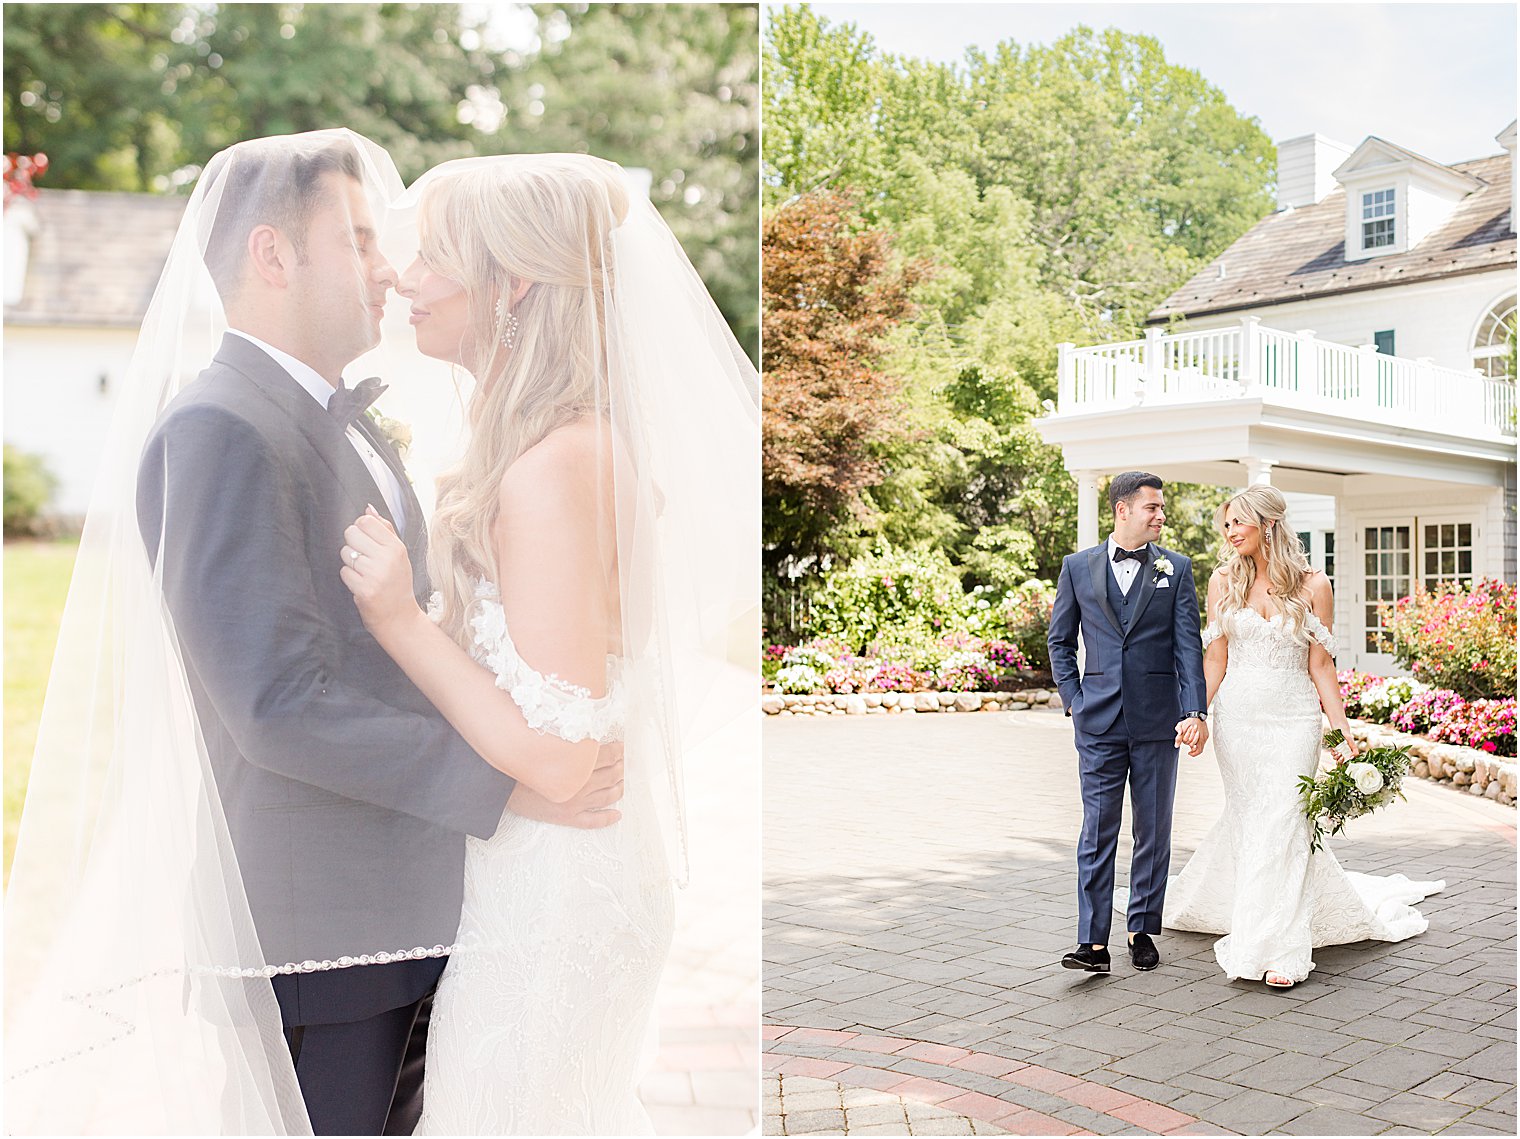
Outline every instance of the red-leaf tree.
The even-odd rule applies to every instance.
[[[766,565],[772,570],[832,551],[830,537],[858,506],[861,491],[879,482],[883,473],[877,451],[900,432],[899,383],[882,368],[883,336],[913,311],[908,292],[927,270],[920,264],[893,265],[889,236],[862,223],[853,193],[817,190],[769,211],[763,223],[763,322],[762,355],[764,383],[763,450]]]

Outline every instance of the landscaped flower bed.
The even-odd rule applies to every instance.
[[[762,673],[770,688],[787,695],[849,695],[868,692],[882,693],[927,692],[955,693],[1004,691],[1031,686],[1036,676],[1020,649],[1012,641],[979,638],[963,632],[902,642],[875,644],[859,655],[838,640],[820,638],[795,647],[768,645],[763,655]]]

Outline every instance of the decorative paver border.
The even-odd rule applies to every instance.
[[[1111,1124],[1093,1117],[1091,1125],[1106,1123],[1099,1131],[1056,1116],[1091,1113],[1163,1135],[1236,1134],[1171,1108],[1098,1083],[992,1053],[915,1040],[850,1031],[767,1024],[762,1029],[763,1048],[762,1067],[767,1071],[834,1081],[847,1086],[873,1089],[946,1109],[1015,1134],[1053,1136],[1100,1133],[1115,1130]]]

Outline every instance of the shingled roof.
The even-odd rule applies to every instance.
[[[1510,229],[1512,160],[1507,153],[1451,165],[1450,169],[1478,178],[1485,185],[1458,202],[1447,222],[1406,252],[1347,262],[1345,255],[1345,189],[1338,188],[1314,205],[1279,211],[1261,220],[1149,314],[1151,324],[1177,316],[1195,316],[1516,266],[1516,236]]]
[[[32,238],[21,303],[4,307],[6,324],[134,327],[140,324],[161,273],[187,199],[142,193],[40,189],[34,202],[38,227]]]

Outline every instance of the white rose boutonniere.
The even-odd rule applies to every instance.
[[[392,446],[396,450],[398,457],[404,461],[412,441],[412,432],[410,426],[403,422],[386,416],[371,408],[366,414],[375,428]]]
[[[1155,575],[1154,581],[1159,581],[1163,576],[1168,578],[1174,574],[1174,567],[1170,560],[1163,555],[1154,560],[1153,567]]]

